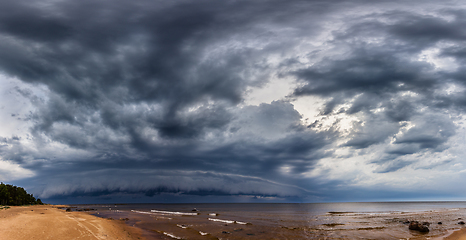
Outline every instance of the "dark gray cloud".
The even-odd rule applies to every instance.
[[[392,136],[398,132],[399,128],[398,124],[392,122],[388,122],[384,119],[377,119],[377,117],[372,117],[374,118],[369,118],[369,120],[365,122],[364,126],[359,125],[353,127],[353,132],[350,136],[349,141],[345,143],[345,146],[349,146],[360,149],[369,147],[374,144],[384,143],[390,136]]]
[[[450,61],[450,69],[440,69],[432,62],[419,59],[430,51],[436,51],[438,58],[447,57],[459,63],[464,62],[460,43],[464,41],[466,35],[459,28],[464,22],[463,10],[455,11],[443,9],[432,13],[418,13],[411,11],[387,11],[381,14],[372,13],[356,17],[349,18],[348,24],[341,29],[333,32],[334,39],[328,42],[344,54],[330,55],[317,61],[309,67],[290,72],[302,83],[292,94],[297,97],[305,95],[320,96],[327,100],[321,114],[327,116],[337,116],[343,113],[355,115],[360,119],[359,123],[354,125],[349,135],[349,139],[342,145],[364,150],[377,144],[389,155],[373,162],[381,165],[382,172],[394,171],[415,163],[420,160],[404,160],[399,157],[423,152],[426,148],[430,151],[442,151],[448,148],[445,144],[456,132],[452,117],[445,117],[446,109],[462,109],[461,87],[453,87],[455,92],[446,94],[441,90],[445,85],[464,86],[459,73],[463,70],[461,66],[454,69],[454,62]],[[442,112],[442,114],[432,114],[428,110]],[[406,131],[407,123],[413,124]]]
[[[5,13],[0,16],[0,69],[3,79],[13,79],[7,94],[27,101],[21,111],[7,112],[8,117],[22,124],[18,129],[5,129],[0,142],[0,156],[5,163],[34,173],[19,181],[44,198],[138,195],[149,197],[164,195],[263,197],[279,199],[303,199],[336,198],[330,193],[337,184],[342,185],[353,175],[334,177],[339,166],[333,164],[346,158],[360,158],[361,171],[376,174],[392,173],[411,167],[415,169],[435,169],[455,162],[451,160],[425,162],[416,156],[429,153],[447,155],[458,132],[458,125],[466,102],[463,96],[465,51],[462,44],[466,37],[463,27],[465,19],[464,9],[434,2],[425,2],[412,6],[382,1],[376,4],[363,1],[336,2],[322,1],[171,1],[38,1],[14,2],[0,0],[0,7]],[[272,84],[281,81],[289,84],[289,92],[253,106],[248,100],[255,90],[270,88],[285,91]],[[311,107],[321,104],[319,116],[311,116],[300,109],[296,102],[310,96],[319,100],[307,103]]]
[[[436,148],[447,141],[455,132],[455,128],[453,124],[450,119],[441,118],[427,115],[421,120],[416,122],[416,125],[396,137],[395,144],[418,144],[420,148]]]
[[[408,42],[417,42],[420,47],[425,47],[430,46],[440,41],[446,40],[457,41],[464,41],[466,38],[466,32],[458,27],[465,23],[464,10],[454,11],[448,10],[450,11],[441,11],[437,14],[442,14],[442,17],[425,14],[398,14],[396,15],[398,22],[395,24],[389,26],[389,33],[390,33]],[[453,18],[453,20],[442,18],[446,16]]]

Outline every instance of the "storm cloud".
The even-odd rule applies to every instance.
[[[409,3],[388,1],[371,2],[365,1],[165,1],[27,1],[17,2],[0,0],[0,58],[0,180],[20,184],[37,196],[52,201],[72,201],[81,197],[87,201],[115,201],[142,198],[134,201],[241,201],[327,201],[360,200],[351,193],[351,188],[372,200],[411,192],[413,187],[429,183],[433,189],[463,178],[465,90],[464,65],[466,60],[465,39],[466,7],[453,2],[422,1]],[[408,198],[434,198],[425,190]],[[410,187],[399,185],[410,178],[416,179]],[[456,196],[455,189],[450,187],[446,195]],[[373,191],[382,185],[385,192]],[[429,174],[436,177],[419,181]]]

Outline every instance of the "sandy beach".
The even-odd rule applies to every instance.
[[[462,230],[458,230],[454,232],[450,235],[449,236],[444,238],[444,240],[466,240],[466,229],[460,229]]]
[[[112,220],[96,217],[86,213],[80,212],[68,212],[55,206],[47,205],[38,205],[34,206],[14,206],[7,209],[0,210],[0,240],[9,240],[52,239],[56,240],[83,239],[90,240],[99,239],[119,239],[123,240],[144,239],[140,234],[140,230],[136,228],[128,226],[121,220]]]

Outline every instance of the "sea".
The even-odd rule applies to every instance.
[[[466,202],[365,202],[353,203],[241,203],[235,204],[229,203],[161,204],[106,204],[72,205],[73,211],[88,211],[95,216],[123,221],[127,224],[141,229],[143,236],[147,239],[276,239],[426,239],[440,239],[465,226],[462,222],[466,220]],[[408,228],[410,221],[429,222],[429,232],[423,233]]]

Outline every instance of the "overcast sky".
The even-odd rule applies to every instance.
[[[466,164],[466,6],[463,1],[412,1],[244,0],[177,0],[173,1],[141,0],[30,0],[20,1],[0,0],[0,181],[22,186],[37,197],[53,203],[92,202],[315,202],[338,201],[435,200],[461,200],[465,198]]]

